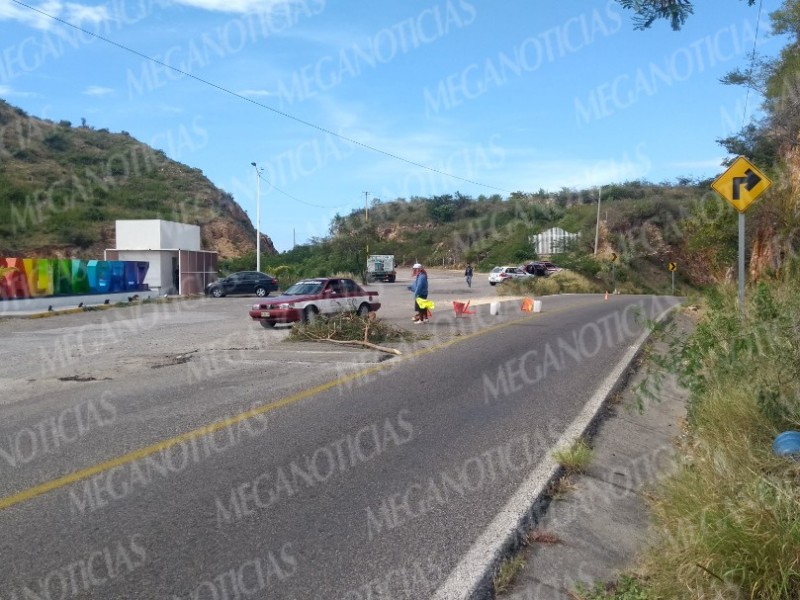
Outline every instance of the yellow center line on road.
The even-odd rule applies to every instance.
[[[381,363],[301,391],[266,405],[256,407],[241,413],[162,441],[45,482],[0,499],[0,511],[9,508],[50,492],[83,480],[98,474],[152,455],[179,444],[208,435],[246,420],[289,405],[349,382],[372,374],[397,364],[398,359]],[[455,344],[517,324],[521,320],[533,319],[533,315],[526,316],[460,336],[437,345],[420,349],[407,355],[398,356],[399,361],[405,361],[446,348]],[[553,314],[566,309],[555,309],[547,313]]]

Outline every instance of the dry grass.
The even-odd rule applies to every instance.
[[[378,344],[388,342],[414,341],[422,338],[417,334],[390,324],[378,318],[363,318],[353,313],[342,313],[329,317],[319,317],[312,321],[304,324],[296,323],[292,328],[288,339],[294,341],[316,341],[328,339],[338,341],[365,341]]]
[[[712,394],[697,411],[694,439],[683,458],[682,468],[658,488],[651,509],[662,533],[661,545],[648,559],[654,590],[668,597],[703,598],[718,594],[728,597],[741,591],[747,597],[783,599],[797,598],[800,590],[800,465],[771,455],[771,444],[774,433],[749,390],[727,390]],[[693,591],[685,596],[686,588]]]
[[[493,577],[493,581],[495,594],[501,594],[507,592],[520,571],[525,567],[525,558],[524,553],[520,552],[503,560]]]
[[[553,457],[559,465],[565,469],[568,474],[583,473],[591,462],[593,454],[592,450],[588,445],[585,440],[580,439],[570,447],[558,449],[553,452]]]
[[[536,529],[529,532],[526,537],[526,543],[554,544],[562,542],[558,535],[552,532]]]
[[[800,320],[800,297],[797,279],[785,284],[749,290],[748,319],[739,317],[735,289],[724,289],[709,297],[696,331],[672,350],[675,364],[692,392],[689,406],[688,426],[676,472],[658,485],[650,505],[659,538],[644,563],[653,597],[697,599],[716,598],[756,598],[760,600],[792,600],[800,598],[800,463],[773,455],[771,446],[776,434],[785,429],[797,429],[800,422],[800,340],[796,334]]]
[[[571,476],[568,475],[560,476],[557,481],[553,482],[548,489],[548,495],[554,500],[561,500],[565,498],[567,494],[575,490],[576,486]]]
[[[515,279],[496,286],[497,294],[502,295],[526,295],[543,296],[564,293],[599,293],[604,291],[599,284],[585,276],[572,271],[562,271],[546,277],[534,277],[523,279]]]

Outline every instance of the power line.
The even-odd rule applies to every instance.
[[[263,181],[278,192],[298,203],[317,208],[329,209],[342,208],[349,205],[349,203],[340,205],[331,206],[327,206],[310,203],[299,199],[278,188],[267,179],[262,178],[261,173],[258,174],[259,179]]]
[[[26,4],[18,0],[11,0],[15,3],[48,18],[105,42],[125,51],[167,68],[180,74],[223,92],[306,126],[356,145],[363,148],[426,170],[441,175],[490,189],[510,193],[511,191],[468,179],[418,163],[414,161],[342,135],[323,127],[304,120],[242,95],[224,87],[151,57],[136,50],[73,24],[60,18]]]
[[[754,67],[757,43],[761,17],[762,11],[763,0],[759,0],[759,6],[756,26],[752,50],[750,60],[750,65],[748,72],[749,77],[752,77]],[[742,129],[744,128],[747,116],[747,109],[749,98],[750,90],[752,83],[748,82],[743,112]]]

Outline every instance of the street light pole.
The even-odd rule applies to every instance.
[[[255,168],[257,181],[257,204],[256,227],[257,240],[256,241],[256,269],[259,273],[261,271],[260,264],[261,260],[260,241],[260,178],[263,168],[259,169],[254,161],[250,164]]]

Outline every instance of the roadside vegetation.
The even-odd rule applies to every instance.
[[[715,246],[705,241],[711,239],[708,229],[718,227],[717,218],[726,207],[709,187],[709,181],[681,179],[673,183],[654,184],[641,180],[604,186],[597,254],[594,247],[596,223],[597,191],[564,189],[555,192],[515,193],[504,199],[500,195],[471,197],[460,193],[372,202],[368,222],[362,209],[333,217],[328,235],[279,254],[262,256],[262,269],[283,279],[324,276],[340,271],[352,273],[355,279],[364,281],[366,249],[375,254],[393,254],[401,269],[419,261],[428,267],[461,270],[471,261],[479,277],[496,266],[520,264],[537,259],[530,237],[557,226],[581,237],[552,260],[580,280],[554,279],[559,285],[544,283],[546,293],[618,290],[624,293],[669,293],[671,279],[665,265],[676,260],[679,264],[675,291],[685,293],[726,277],[728,246]],[[255,269],[254,253],[220,263],[223,273]],[[692,258],[702,249],[707,263],[699,264]],[[734,226],[734,237],[729,239],[735,248],[735,219],[726,217]],[[609,257],[618,255],[613,265]]]
[[[749,598],[790,599],[800,597],[800,462],[773,454],[772,443],[778,432],[800,429],[800,264],[795,261],[770,282],[762,282],[749,291],[746,314],[740,317],[735,286],[712,290],[702,305],[702,317],[690,339],[671,337],[671,352],[654,363],[675,373],[691,393],[687,436],[680,449],[678,470],[661,483],[651,504],[658,540],[644,563],[652,598]],[[662,333],[670,340],[670,329]]]
[[[361,317],[353,313],[340,313],[333,316],[320,316],[313,320],[306,323],[297,323],[292,326],[288,339],[292,341],[366,342],[373,344],[379,344],[395,342],[407,342],[421,339],[418,335],[408,330],[390,324],[378,318],[366,317]]]
[[[644,559],[635,567],[643,573],[640,578],[626,577],[605,593],[601,584],[593,595],[577,595],[588,599],[724,599],[792,600],[800,598],[800,456],[776,456],[771,445],[780,432],[800,429],[800,188],[800,153],[796,152],[800,131],[797,101],[798,52],[800,48],[800,1],[786,0],[770,15],[772,34],[786,36],[787,44],[779,56],[769,60],[754,57],[749,67],[729,73],[723,81],[762,93],[764,117],[745,126],[739,133],[719,141],[732,156],[744,155],[772,176],[773,186],[747,213],[749,265],[745,307],[738,307],[737,284],[710,279],[698,303],[697,329],[687,339],[668,327],[657,333],[669,341],[670,351],[647,362],[652,370],[641,390],[643,401],[658,400],[659,373],[673,372],[690,393],[686,430],[679,447],[676,470],[658,484],[651,498],[654,540]],[[711,274],[736,263],[735,211],[720,210],[711,202],[695,208],[693,219],[685,222],[685,247]]]
[[[518,575],[525,566],[525,556],[521,553],[517,553],[501,561],[493,577],[493,583],[494,589],[497,594],[502,594],[508,591]]]
[[[599,582],[591,589],[581,586],[571,594],[574,600],[649,600],[651,597],[641,581],[634,577],[627,575],[622,575],[617,582],[607,583]]]
[[[497,294],[517,296],[523,295],[542,296],[563,293],[599,293],[605,290],[601,284],[580,273],[569,271],[563,271],[544,277],[534,277],[510,280],[496,286]]]
[[[554,451],[553,456],[557,463],[566,471],[568,475],[576,474],[585,472],[592,460],[593,452],[584,439],[580,439],[571,446],[567,448],[561,448]]]
[[[645,363],[646,377],[638,389],[641,410],[659,399],[664,374],[672,372],[690,393],[685,428],[676,445],[676,469],[646,494],[651,510],[651,533],[647,549],[618,580],[577,587],[570,593],[578,600],[738,599],[789,600],[800,598],[800,455],[780,456],[773,451],[773,442],[780,432],[800,429],[800,256],[785,262],[781,269],[747,288],[745,311],[739,310],[737,285],[711,287],[696,304],[684,309],[695,318],[696,326],[688,337],[672,322],[654,327],[654,335],[666,342],[667,351],[650,355]],[[554,458],[568,473],[584,471],[591,460],[591,450],[583,443],[554,452]]]

